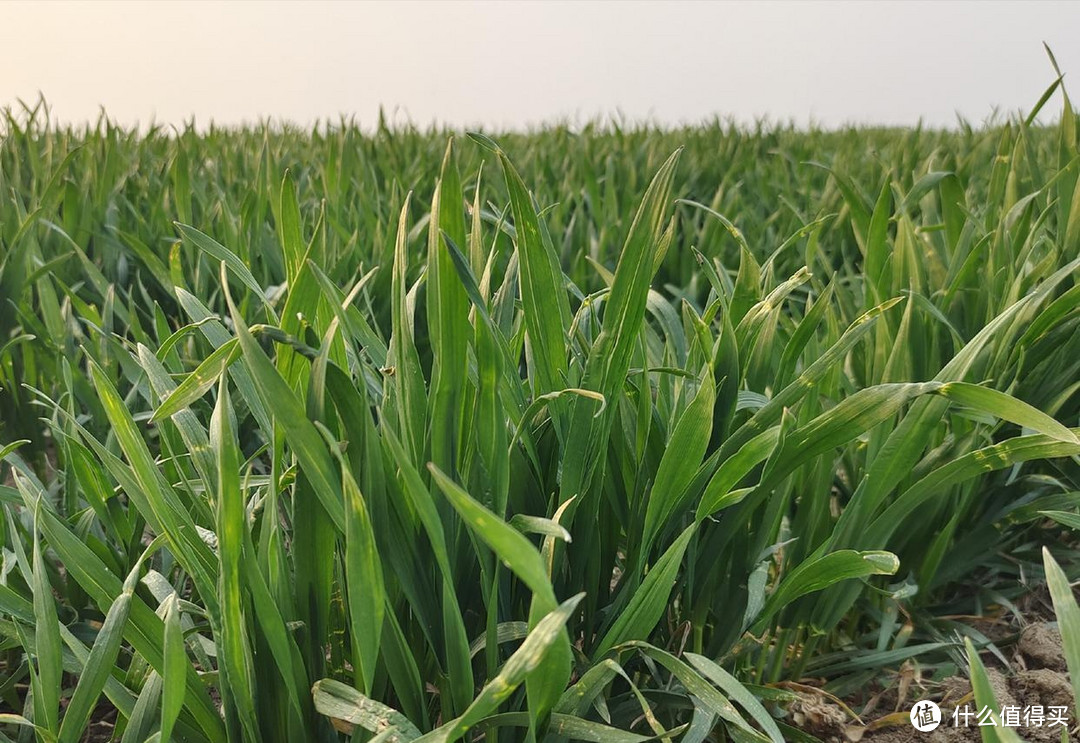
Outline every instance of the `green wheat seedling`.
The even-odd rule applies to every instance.
[[[960,644],[933,640],[933,607],[977,576],[1008,580],[1020,564],[1040,564],[1046,512],[1076,517],[1080,447],[1080,195],[1075,117],[1069,100],[1054,128],[1032,123],[1060,77],[1026,119],[960,132],[742,130],[718,123],[671,131],[591,127],[497,137],[338,126],[132,133],[105,121],[78,131],[51,126],[42,107],[8,114],[0,155],[4,208],[0,222],[0,397],[5,466],[0,583],[0,739],[78,742],[104,706],[115,710],[115,740],[254,741],[420,740],[781,741],[800,734],[785,723],[783,681],[822,676],[839,692],[866,684],[876,669],[934,652],[963,656]],[[913,643],[900,615],[927,618]],[[964,595],[980,605],[997,595],[989,584]],[[1055,604],[1063,604],[1061,578],[1049,568]],[[1016,562],[983,558],[1013,550]]]

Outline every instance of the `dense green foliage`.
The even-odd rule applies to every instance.
[[[599,127],[486,137],[339,126],[136,132],[103,122],[82,131],[50,127],[42,110],[9,112],[0,146],[0,432],[3,565],[0,571],[0,696],[15,713],[7,734],[77,742],[102,695],[117,711],[118,740],[330,741],[356,726],[355,740],[579,739],[621,743],[681,732],[682,740],[784,740],[784,690],[769,683],[814,674],[841,695],[868,682],[880,667],[932,654],[962,664],[981,634],[938,615],[1005,604],[1043,571],[1045,544],[1070,574],[1079,563],[1061,536],[1080,502],[1080,163],[1075,118],[1070,103],[1052,128],[1021,120],[983,129],[810,131],[711,125],[669,131]]]

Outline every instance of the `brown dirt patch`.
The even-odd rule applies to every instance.
[[[800,694],[800,700],[791,706],[789,722],[827,743],[911,743],[916,740],[931,743],[980,743],[982,739],[977,725],[971,724],[967,727],[953,727],[952,714],[958,703],[966,703],[975,710],[968,679],[956,676],[920,689],[911,688],[905,700],[899,700],[899,710],[877,708],[875,720],[863,719],[868,723],[865,728],[857,725],[841,706],[821,695]],[[1041,705],[1048,711],[1050,707],[1067,706],[1073,726],[1070,740],[1080,740],[1073,715],[1072,689],[1066,669],[1060,634],[1056,627],[1042,622],[1037,622],[1026,627],[1020,635],[1012,659],[1013,673],[990,666],[987,671],[998,704],[1025,707]],[[919,734],[910,726],[907,713],[913,701],[919,698],[931,698],[941,705],[944,719],[941,727],[930,733]],[[1014,727],[1021,738],[1030,743],[1059,743],[1062,727]],[[897,696],[882,694],[894,702]]]
[[[1026,627],[1021,634],[1018,644],[1018,650],[1027,668],[1042,669],[1049,669],[1054,671],[1063,672],[1067,671],[1062,648],[1062,640],[1060,632],[1056,627],[1045,623],[1034,623]]]

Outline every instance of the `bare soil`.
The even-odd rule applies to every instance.
[[[911,743],[915,741],[930,743],[981,743],[982,737],[974,720],[966,727],[953,727],[952,710],[965,704],[975,709],[970,685],[966,678],[957,676],[920,688],[920,684],[901,681],[902,694],[893,691],[859,707],[855,702],[849,706],[864,717],[861,725],[840,706],[823,695],[800,692],[800,699],[789,708],[788,722],[827,743]],[[1041,705],[1048,711],[1051,706],[1068,707],[1071,725],[1068,741],[1080,741],[1080,731],[1073,716],[1073,697],[1058,628],[1041,620],[1025,627],[1014,645],[1010,671],[995,667],[986,668],[998,704],[1025,707]],[[941,706],[944,719],[938,730],[921,734],[910,725],[908,714],[911,704],[919,698],[933,699]],[[1061,739],[1062,726],[1044,727],[1022,727],[1013,729],[1022,739],[1031,743],[1058,743]]]

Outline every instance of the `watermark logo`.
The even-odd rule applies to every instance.
[[[984,704],[979,710],[967,705],[955,707],[951,714],[951,727],[1053,728],[1058,727],[1067,728],[1069,724],[1069,708],[1065,706],[1054,706],[1032,705],[1022,708],[1017,705],[1003,705],[999,712]],[[947,722],[939,706],[931,700],[920,700],[913,705],[909,713],[910,724],[919,732],[931,732]]]
[[[934,702],[926,700],[916,702],[911,709],[909,715],[912,726],[917,730],[921,732],[929,732],[938,728],[942,721],[942,715],[939,706]]]

